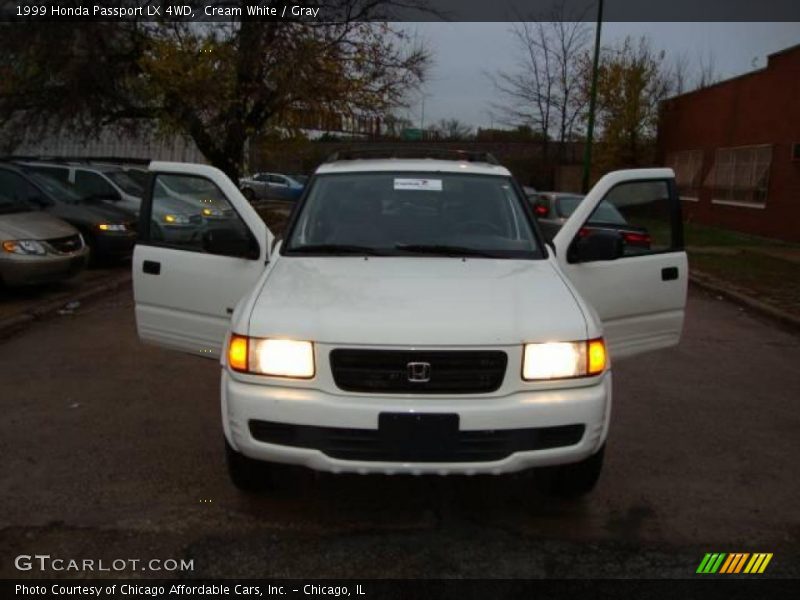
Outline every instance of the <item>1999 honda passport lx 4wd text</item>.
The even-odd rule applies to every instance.
[[[202,178],[216,186],[238,217],[207,225],[198,238],[184,242],[158,241],[143,227],[133,261],[137,330],[144,341],[206,356],[222,356],[221,409],[231,478],[242,489],[257,489],[267,481],[271,463],[288,463],[331,472],[441,474],[509,473],[542,466],[554,467],[553,486],[560,493],[581,494],[592,490],[600,472],[611,412],[612,382],[610,360],[674,345],[679,341],[684,315],[687,275],[679,204],[671,169],[646,169],[611,172],[600,180],[546,245],[524,196],[508,170],[487,155],[461,154],[451,159],[335,156],[317,169],[291,219],[284,240],[276,243],[268,228],[234,184],[220,170],[202,165],[154,162],[141,222],[147,224],[159,198],[151,192],[161,177]],[[600,202],[612,204],[627,223],[648,233],[650,245],[628,246],[614,225],[592,219]]]

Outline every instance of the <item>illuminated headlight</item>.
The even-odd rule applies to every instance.
[[[8,240],[2,242],[2,248],[5,252],[22,255],[46,255],[46,248],[41,242],[34,240]]]
[[[202,209],[202,213],[204,216],[221,217],[224,213],[220,210],[216,208],[209,208],[207,207]]]
[[[574,342],[555,342],[527,344],[524,346],[522,375],[524,380],[546,380],[593,376],[601,373],[606,369],[607,357],[606,350],[602,337],[594,340]]]
[[[102,231],[118,232],[122,232],[127,231],[127,226],[124,224],[113,224],[103,223],[98,225],[98,229]]]
[[[162,218],[166,223],[176,225],[188,225],[190,222],[190,218],[184,215],[174,214],[167,214]]]
[[[300,378],[312,378],[315,373],[314,355],[312,342],[280,339],[265,339],[253,338],[232,334],[228,349],[228,363],[233,370],[249,373],[279,377]]]

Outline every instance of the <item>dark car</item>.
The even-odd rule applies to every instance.
[[[583,228],[579,231],[578,235],[584,237],[597,230],[611,230],[619,233],[629,253],[650,248],[652,238],[646,229],[629,224],[624,217],[614,205],[604,200],[599,204]],[[536,192],[528,196],[543,233],[548,239],[552,239],[555,234],[580,203],[585,196],[577,194],[558,192]]]
[[[83,198],[73,190],[60,182],[40,173],[30,172],[11,165],[0,165],[0,170],[3,176],[0,182],[13,196],[21,199],[34,208],[45,211],[69,223],[81,232],[94,257],[101,259],[120,259],[130,257],[136,240],[136,216],[129,211],[99,200],[88,200]]]

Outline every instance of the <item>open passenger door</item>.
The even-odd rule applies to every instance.
[[[268,260],[273,238],[265,223],[228,177],[217,168],[200,164],[153,162],[146,196],[143,200],[139,224],[140,232],[132,263],[137,332],[143,341],[216,359],[220,354],[234,308],[238,302],[254,285],[262,273]]]
[[[675,345],[680,339],[685,310],[688,276],[688,262],[683,246],[683,233],[679,199],[672,169],[637,169],[612,172],[602,177],[572,213],[553,239],[557,259],[562,269],[585,300],[591,304],[604,324],[605,335],[612,357],[617,358]]]

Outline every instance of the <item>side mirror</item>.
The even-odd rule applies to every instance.
[[[574,263],[615,260],[624,255],[624,244],[622,236],[619,232],[610,230],[586,228],[581,230],[569,249],[568,256],[568,261]]]
[[[257,259],[259,256],[259,250],[258,246],[247,233],[239,230],[228,228],[217,228],[205,231],[202,237],[202,247],[205,252],[213,254],[252,259]]]

